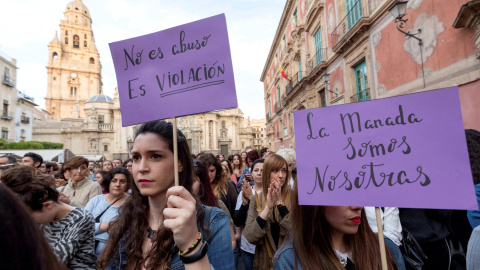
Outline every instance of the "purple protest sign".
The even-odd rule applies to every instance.
[[[444,89],[364,102],[298,111],[294,112],[294,120],[297,160],[299,203],[303,205],[333,205],[450,209],[478,209],[477,205],[466,144],[459,99],[458,87]]]
[[[237,107],[237,103],[232,63],[231,59],[225,15],[221,14],[209,18],[178,26],[162,31],[109,44],[113,59],[117,79],[122,118],[122,125],[126,126],[154,120]]]

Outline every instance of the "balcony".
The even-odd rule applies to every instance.
[[[328,57],[327,56],[328,51],[327,48],[320,48],[311,59],[307,61],[306,66],[306,70],[307,74],[310,74],[317,66],[321,64],[325,64],[326,61]]]
[[[7,120],[11,120],[13,119],[12,112],[4,110],[1,115],[1,119]]]
[[[353,43],[358,36],[363,33],[365,29],[363,29],[369,25],[368,17],[364,16],[362,10],[362,0],[357,0],[351,8],[347,6],[348,10],[347,15],[343,19],[336,27],[331,34],[334,45],[333,52],[340,52],[344,44],[348,42]]]
[[[4,75],[2,83],[11,87],[14,87],[15,85],[15,81],[11,78],[8,76]]]
[[[21,123],[25,124],[29,124],[30,122],[30,118],[28,117],[21,117]]]
[[[113,130],[113,125],[111,124],[98,124],[98,129],[102,131],[109,131]]]
[[[275,104],[275,112],[277,115],[279,111],[280,112],[281,111],[283,107],[282,108],[281,104],[277,104],[279,103]]]
[[[365,101],[369,101],[370,99],[370,97],[369,88],[366,89],[361,91],[356,94],[351,96],[350,98],[350,102],[352,103]]]

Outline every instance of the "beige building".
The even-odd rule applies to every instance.
[[[434,0],[408,0],[405,25],[395,20],[389,11],[396,3],[392,0],[288,0],[286,4],[261,76],[264,87],[268,147],[275,151],[283,147],[295,147],[293,121],[293,111],[382,98],[453,86],[459,87],[464,127],[480,130],[480,91],[480,19],[477,11],[480,5],[479,0],[469,1],[442,1],[441,6]],[[405,31],[416,35],[408,38],[397,29]],[[282,67],[290,81],[282,77],[280,67]]]
[[[251,123],[252,129],[254,133],[254,141],[253,145],[254,145],[253,149],[262,149],[262,148],[267,146],[266,135],[266,122],[265,118],[261,119],[255,119],[251,120]]]
[[[38,105],[34,103],[33,98],[26,95],[20,92],[16,89],[17,73],[16,59],[10,57],[4,53],[0,51],[0,69],[3,70],[2,83],[0,86],[0,93],[2,100],[2,111],[0,115],[0,119],[1,137],[5,139],[9,142],[13,142],[28,141],[32,140],[32,122],[34,107]]]
[[[1,137],[5,139],[10,142],[15,142],[15,122],[14,118],[16,110],[17,97],[16,80],[17,71],[16,60],[3,53],[0,53],[0,68],[3,72],[2,77],[2,83],[0,86],[0,90],[2,101],[2,110],[0,118]]]
[[[127,159],[132,146],[135,132],[139,126],[122,127],[119,99],[117,89],[114,98],[102,94],[101,87],[101,66],[99,60],[99,55],[95,47],[89,11],[80,0],[76,0],[66,5],[65,18],[60,24],[61,40],[56,35],[49,45],[49,58],[47,68],[48,86],[46,101],[46,112],[37,111],[33,132],[34,140],[58,142],[63,143],[65,149],[70,149],[75,155],[95,156],[104,156],[108,159],[116,158]],[[254,146],[254,132],[250,120],[244,118],[244,114],[240,109],[236,108],[177,118],[177,124],[186,137],[193,153],[206,152],[217,154],[230,154],[239,153],[248,146]],[[264,125],[256,124],[256,127],[265,129]]]
[[[92,21],[88,8],[83,4],[81,0],[75,0],[67,5],[64,14],[66,19],[61,21],[60,26],[60,40],[56,32],[54,37],[48,46],[47,85],[46,106],[46,110],[50,112],[53,119],[64,118],[81,118],[85,117],[84,111],[85,107],[85,102],[91,97],[101,93],[101,68],[100,57],[96,47],[93,32],[91,26]]]

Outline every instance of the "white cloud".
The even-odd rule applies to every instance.
[[[286,0],[239,0],[233,1],[211,0],[196,1],[192,0],[163,1],[153,0],[146,1],[118,0],[97,1],[91,0],[83,0],[89,9],[92,19],[96,45],[101,56],[103,89],[106,94],[113,96],[116,79],[108,43],[154,32],[222,13],[226,14],[239,106],[246,115],[255,118],[265,118],[263,83],[259,80],[285,4]],[[0,18],[0,25],[4,26],[0,32],[0,50],[17,59],[18,71],[17,88],[35,97],[35,102],[44,108],[45,102],[43,98],[46,94],[46,66],[48,58],[48,44],[59,29],[60,22],[64,17],[63,13],[69,1],[60,0],[40,1],[29,0],[19,1],[0,0],[3,12]]]

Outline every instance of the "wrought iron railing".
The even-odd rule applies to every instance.
[[[346,34],[354,27],[363,16],[362,8],[362,4],[361,0],[357,0],[353,6],[348,10],[347,14],[342,20],[336,27],[331,34],[333,41],[335,45],[340,41],[341,41]]]
[[[357,94],[353,95],[350,99],[351,103],[358,102],[366,101],[370,100],[370,93],[369,88],[368,88],[361,91],[357,92]]]
[[[15,81],[11,78],[8,76],[4,75],[2,83],[11,87],[14,87],[15,83]]]
[[[30,118],[28,117],[21,117],[21,123],[25,124],[29,124],[30,122]]]
[[[325,62],[327,59],[327,52],[328,52],[327,48],[320,48],[320,49],[316,51],[314,56],[309,60],[307,61],[306,66],[307,72],[308,74],[318,65],[322,62]]]
[[[2,119],[10,120],[14,119],[13,118],[12,114],[13,115],[11,111],[3,110],[1,116]]]

